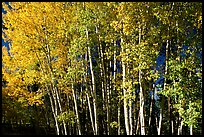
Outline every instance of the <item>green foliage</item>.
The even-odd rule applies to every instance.
[[[61,124],[63,120],[66,122],[71,123],[73,125],[75,122],[76,116],[75,118],[75,113],[72,111],[66,112],[68,111],[60,113],[57,117],[57,119]]]
[[[115,121],[114,121],[110,123],[110,127],[113,128],[117,128],[119,126],[117,122]]]
[[[120,134],[127,134],[124,129],[125,125],[123,118],[125,116],[123,111],[125,103],[128,110],[128,121],[132,120],[137,123],[140,106],[140,101],[144,101],[145,129],[147,134],[151,134],[150,131],[157,128],[157,124],[148,123],[149,118],[156,118],[159,113],[150,113],[151,101],[153,110],[159,110],[162,106],[161,97],[165,96],[163,114],[165,119],[161,129],[163,134],[170,134],[167,130],[171,128],[167,121],[169,113],[168,109],[167,98],[170,98],[172,118],[175,122],[179,113],[185,125],[193,125],[194,129],[198,127],[198,122],[202,117],[202,71],[201,58],[197,56],[202,52],[202,3],[174,2],[160,2],[156,3],[150,2],[141,2],[137,3],[127,2],[81,2],[31,3],[25,2],[23,3],[13,2],[8,4],[13,8],[10,9],[6,3],[1,4],[7,13],[2,15],[4,29],[2,31],[4,41],[10,42],[9,53],[7,47],[2,47],[2,70],[3,78],[6,83],[2,89],[3,116],[9,121],[13,114],[21,120],[25,118],[26,122],[30,122],[29,117],[41,117],[39,121],[45,124],[48,118],[53,126],[54,125],[58,122],[63,125],[63,121],[70,123],[75,130],[68,131],[72,134],[80,131],[76,119],[77,115],[72,110],[76,110],[75,105],[78,107],[80,125],[82,129],[83,134],[89,134],[89,131],[94,133],[95,115],[101,117],[97,119],[99,130],[104,129],[103,133],[108,134],[109,123],[110,125],[110,133],[117,133],[117,128],[120,128]],[[161,75],[164,77],[164,85],[155,85],[161,100],[151,100],[149,92],[155,90],[153,85]],[[165,60],[166,64],[162,64],[160,69],[156,71],[157,63],[157,57],[163,53],[167,52]],[[140,100],[138,93],[139,87],[139,78],[141,78],[141,87],[144,94],[144,100]],[[39,82],[39,87],[37,91],[33,92],[29,90],[28,86]],[[59,113],[59,105],[63,111],[57,117],[57,122],[53,118],[54,113]],[[133,134],[139,134],[141,125],[133,128]],[[91,69],[90,64],[89,53],[92,58],[93,76]],[[73,99],[72,93],[75,93],[77,104]],[[168,48],[160,49],[168,43]],[[45,109],[46,113],[36,109]],[[183,49],[183,44],[189,47]],[[90,116],[92,117],[94,122],[92,124]],[[142,72],[141,77],[139,77],[139,72]],[[132,113],[129,112],[131,106],[132,108]],[[88,46],[91,50],[88,54]],[[120,125],[118,118],[120,113]],[[115,73],[114,66],[117,66]],[[88,97],[84,96],[88,92]],[[54,106],[54,111],[50,108]],[[119,111],[119,107],[123,109]],[[138,133],[134,130],[138,129]],[[110,108],[109,113],[107,108]]]

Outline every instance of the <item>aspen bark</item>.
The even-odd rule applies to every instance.
[[[132,115],[132,100],[130,97],[129,102],[129,106],[128,104],[129,108],[129,117],[130,131],[130,135],[132,135],[133,127],[132,123],[133,125]],[[129,91],[129,96],[132,97],[132,91]],[[129,67],[128,69],[128,75],[129,73]],[[128,82],[130,81],[129,79]],[[132,90],[132,89],[131,88],[131,90]]]
[[[87,85],[85,88],[87,101],[88,103],[88,107],[91,121],[92,129],[95,136],[96,134],[93,120],[92,108],[91,107],[89,95],[87,88]],[[88,55],[86,54],[88,54],[86,51],[85,58],[86,62],[88,62]],[[87,83],[86,79],[87,75],[87,72],[85,73],[84,82]],[[88,70],[87,64],[86,66],[86,70]]]
[[[74,86],[72,82],[72,93],[74,101],[74,104],[76,117],[78,130],[78,134],[81,135],[81,128],[79,120],[79,116],[78,111],[77,104],[76,100]]]
[[[62,112],[62,110],[61,103],[58,91],[56,87],[55,86],[55,91],[56,95],[59,108],[60,112],[61,114]],[[66,125],[64,120],[62,121],[63,123],[64,135],[67,135]]]
[[[106,63],[108,64],[107,69],[107,80],[110,82],[106,83],[107,85],[106,84],[107,88],[107,135],[110,135],[110,129],[111,131],[110,124],[110,101],[111,87],[111,78],[108,72],[109,72],[109,64],[110,63],[111,66],[111,60],[110,58],[110,62],[108,62]],[[109,53],[110,53],[109,49],[108,52]]]
[[[113,58],[114,63],[113,61],[114,66],[114,70],[113,75],[114,79],[113,90],[115,94],[116,92],[116,78],[117,68],[116,64],[117,66],[116,62],[117,64],[116,59],[116,52],[117,46],[116,41],[114,42],[113,40],[114,44],[114,48],[115,46],[114,53],[114,58],[113,56],[114,60]],[[117,113],[118,115],[117,122],[118,120],[117,124],[118,122],[118,127],[117,132],[119,136],[120,134],[120,104],[118,101],[118,106]]]
[[[129,126],[128,111],[127,104],[126,93],[127,95],[125,87],[126,75],[125,71],[126,67],[124,62],[122,58],[122,67],[123,76],[123,80],[122,84],[123,82],[122,86],[124,98],[124,110],[125,124],[126,134],[129,135],[130,131],[129,133],[130,129],[129,131]],[[121,44],[122,53],[124,53],[123,39],[121,37],[121,41],[122,45]]]
[[[57,90],[55,85],[54,84],[55,81],[52,79],[51,81],[51,85],[53,93],[54,103],[55,103],[55,107],[56,117],[58,114],[57,106],[59,106],[60,113],[61,111],[62,113],[61,103],[59,99],[59,94]],[[50,70],[50,74],[51,78],[54,78],[52,66],[51,62],[50,47],[48,44],[48,35],[46,30],[45,33],[45,41],[44,41],[46,45],[47,51],[48,52],[45,52],[47,60],[48,65]],[[67,135],[66,126],[65,122],[63,119],[63,124],[64,134]],[[44,22],[46,22],[46,18],[44,15]]]
[[[144,115],[144,97],[142,87],[141,80],[142,78],[141,73],[142,73],[140,69],[139,71],[139,78],[140,92],[140,119],[141,131],[141,135],[145,135],[145,130]]]
[[[97,108],[97,99],[96,94],[95,81],[93,69],[92,62],[92,58],[90,48],[88,45],[88,52],[90,65],[91,75],[92,82],[93,96],[93,101],[94,109],[95,123],[95,130],[97,136],[98,134],[98,123]],[[86,31],[87,41],[89,41],[88,35],[88,31],[86,27]]]
[[[164,104],[164,96],[162,96],[161,106],[160,111],[160,117],[159,122],[158,135],[162,134],[161,133],[162,120],[163,116]],[[169,40],[167,40],[166,43],[166,52],[165,67],[165,75],[167,75],[168,61],[168,55],[169,49],[168,51],[169,47]],[[164,89],[165,91],[167,85],[166,82],[166,78],[164,81]],[[169,33],[169,29],[168,27],[168,31]]]
[[[54,94],[50,89],[49,91],[48,84],[46,84],[46,89],[50,100],[52,113],[54,118],[56,130],[57,135],[59,135],[59,127],[57,119],[57,107],[56,104],[57,106],[56,100],[53,94]],[[38,54],[35,52],[36,55],[38,60],[40,63],[40,68],[44,76],[45,74],[46,76],[44,69],[43,71],[42,65],[43,65],[39,58]],[[52,98],[52,96],[54,100],[54,104]]]
[[[178,121],[178,125],[180,121],[180,126],[178,126],[178,135],[182,135],[182,131],[183,121],[181,117],[180,116],[179,114]]]
[[[142,77],[142,71],[143,70],[139,69],[139,88],[140,94],[139,92],[140,96],[140,121],[141,131],[141,135],[145,135],[145,130],[144,115],[144,98],[142,86],[142,81],[141,83]],[[141,25],[139,28],[139,45],[141,42],[141,35],[142,31],[141,33],[142,29],[141,31]]]
[[[87,89],[86,90],[86,96],[87,98],[89,111],[91,122],[94,135],[96,134],[93,120],[92,109],[91,108],[90,101]]]
[[[120,106],[119,104],[118,111],[118,135],[120,135],[120,127],[121,129],[120,124]]]
[[[55,124],[57,135],[59,135],[59,124],[58,126],[57,116],[55,112],[54,105],[51,97],[52,97],[49,92],[48,86],[46,84],[46,90],[47,90],[50,101],[51,105],[51,108],[53,115],[55,123]],[[56,106],[55,105],[55,107],[56,107]]]

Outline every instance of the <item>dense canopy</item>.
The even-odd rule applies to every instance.
[[[6,46],[2,45],[2,121],[3,125],[11,125],[13,129],[19,129],[15,132],[20,132],[19,126],[33,126],[35,134],[80,135],[161,135],[202,134],[202,19],[202,3],[196,2],[12,2],[10,3],[2,3],[5,13],[2,13],[2,36],[4,41],[10,44]]]

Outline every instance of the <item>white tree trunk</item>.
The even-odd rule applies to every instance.
[[[126,75],[125,70],[126,69],[124,61],[122,59],[122,68],[123,76],[122,74],[123,78],[123,83],[122,81],[123,85],[122,83],[123,90],[124,100],[124,110],[125,124],[126,134],[129,135],[130,131],[129,133],[130,129],[129,131],[129,125],[128,112],[127,105],[126,92],[125,85],[126,77],[125,79]],[[124,53],[124,49],[123,45],[121,45],[122,53]],[[123,44],[123,40],[121,37],[121,44]]]
[[[142,77],[142,73],[141,75],[142,72],[140,68],[139,73],[139,85],[140,99],[140,119],[141,131],[141,135],[145,135],[145,129],[144,114],[144,97],[142,87],[142,81],[141,83]],[[141,33],[142,30],[140,26],[139,28],[139,43],[138,44],[142,43],[141,42],[141,35],[142,31]],[[140,59],[140,56],[139,57]]]
[[[95,130],[97,136],[98,134],[98,123],[97,108],[97,99],[96,95],[95,80],[94,75],[92,62],[92,58],[90,48],[88,45],[88,53],[89,57],[90,67],[92,82],[93,96],[93,101],[94,109],[95,123]],[[88,31],[86,27],[86,31],[87,41],[89,41],[88,35]]]
[[[74,104],[76,117],[78,130],[78,134],[81,135],[81,128],[79,120],[79,117],[77,105],[75,94],[74,86],[73,85],[73,81],[72,83],[72,93],[74,101]]]
[[[88,107],[91,121],[92,129],[95,136],[96,134],[93,120],[92,108],[91,107],[90,100],[88,92],[87,87],[85,87],[86,95],[88,103]],[[87,75],[87,71],[84,78],[84,82],[87,83],[86,79]],[[86,62],[88,62],[88,58],[86,57],[88,57],[86,52],[85,58]],[[88,70],[88,67],[86,67],[86,70]]]
[[[193,135],[193,127],[194,126],[190,125],[190,135]]]
[[[145,135],[145,130],[144,115],[144,97],[142,87],[141,81],[142,77],[141,74],[141,70],[139,70],[139,78],[140,92],[140,119],[141,131],[141,135]]]

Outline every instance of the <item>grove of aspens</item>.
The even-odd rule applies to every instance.
[[[2,48],[2,122],[1,126],[3,134],[65,135],[202,135],[202,2],[196,2],[2,2]]]

